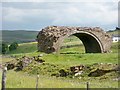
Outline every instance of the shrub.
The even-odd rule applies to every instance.
[[[9,51],[11,51],[17,49],[18,45],[17,42],[13,42],[9,47]]]
[[[2,43],[2,54],[5,54],[8,50],[8,45],[6,43]]]

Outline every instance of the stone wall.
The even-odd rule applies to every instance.
[[[58,52],[62,43],[63,43],[64,39],[71,35],[74,35],[80,39],[83,43],[85,47],[86,53],[102,53],[109,52],[111,45],[112,40],[110,35],[109,35],[100,28],[98,27],[75,27],[59,26],[49,26],[47,27],[46,27],[39,32],[37,36],[38,46],[38,51],[45,52],[45,53],[49,53]]]

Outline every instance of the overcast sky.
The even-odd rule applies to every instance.
[[[62,26],[79,26],[81,27],[83,26],[92,27],[90,26],[94,27],[98,26],[104,29],[104,30],[108,30],[115,29],[116,26],[118,26],[118,2],[114,2],[110,1],[112,2],[3,2],[2,5],[2,29],[5,30],[39,30],[47,26],[55,25]]]

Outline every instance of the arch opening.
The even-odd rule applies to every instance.
[[[85,52],[88,53],[102,53],[102,49],[99,42],[97,41],[99,40],[95,40],[97,39],[92,36],[88,34],[84,33],[76,33],[74,34],[73,35],[79,38],[82,42],[85,48]]]

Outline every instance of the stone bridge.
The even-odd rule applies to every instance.
[[[59,26],[49,26],[45,28],[40,31],[37,36],[38,46],[38,51],[45,52],[45,53],[49,53],[58,52],[60,48],[63,43],[64,39],[71,35],[73,35],[77,37],[82,41],[85,48],[86,53],[104,53],[109,52],[111,46],[112,40],[110,35],[109,35],[100,28],[98,27],[92,27],[94,28],[88,27],[75,27]]]

